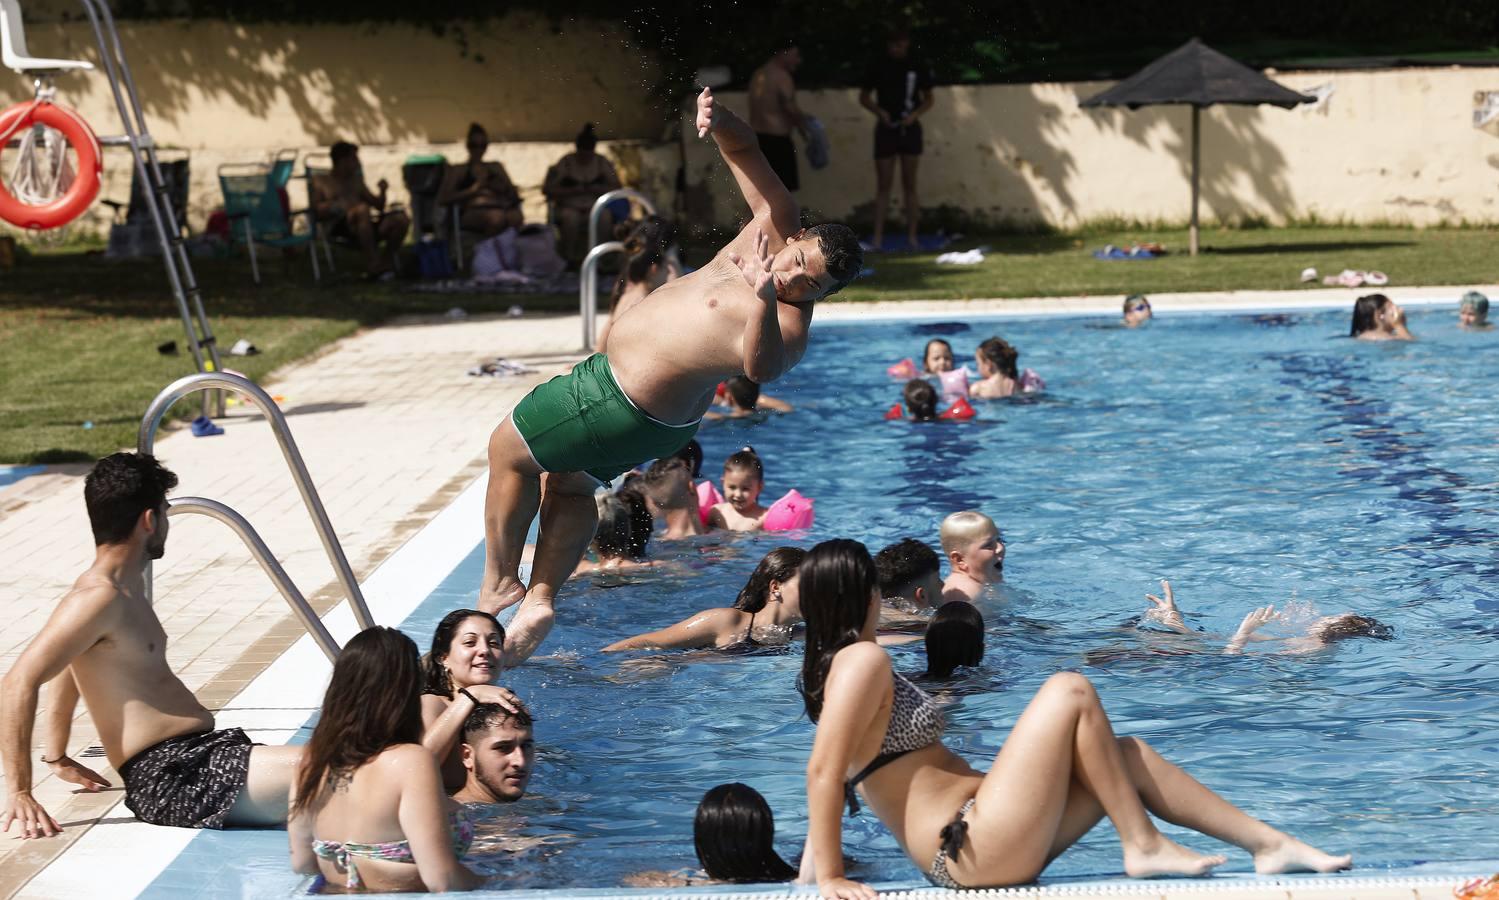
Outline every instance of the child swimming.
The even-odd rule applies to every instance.
[[[708,514],[708,527],[744,532],[762,530],[768,509],[758,502],[764,486],[763,463],[753,448],[747,446],[728,457],[724,464],[723,485],[724,502],[716,504]]]
[[[598,524],[591,546],[597,561],[583,560],[574,572],[574,576],[591,573],[633,571],[652,567],[654,562],[638,559],[633,538],[634,520],[630,506],[617,494],[600,493],[595,498],[598,511]]]
[[[1127,328],[1136,328],[1150,321],[1153,317],[1152,307],[1147,297],[1142,294],[1131,294],[1124,299],[1122,325]]]
[[[1354,637],[1366,637],[1389,641],[1395,636],[1392,628],[1371,617],[1352,613],[1316,617],[1301,623],[1294,622],[1283,612],[1277,613],[1273,604],[1251,610],[1224,645],[1221,652],[1231,655],[1242,654],[1247,644],[1254,642],[1282,642],[1273,652],[1288,654],[1300,654],[1316,652],[1337,641]],[[1168,580],[1162,579],[1162,596],[1151,594],[1145,595],[1152,605],[1143,619],[1157,623],[1175,632],[1197,638],[1206,638],[1210,636],[1188,626],[1176,604],[1173,590]],[[1300,633],[1286,636],[1267,636],[1258,633],[1261,628],[1276,621],[1295,626]]]
[[[661,540],[678,540],[705,534],[708,529],[703,525],[698,509],[698,500],[691,481],[689,464],[683,459],[670,457],[656,460],[647,470],[643,478],[643,492],[653,507],[652,512],[664,522],[666,530]]]
[[[715,402],[728,408],[728,413],[709,411],[704,414],[705,419],[744,418],[753,416],[761,410],[785,413],[795,410],[791,404],[763,393],[759,384],[742,376],[735,376],[724,382],[724,390],[715,398]]]
[[[997,526],[989,516],[977,511],[969,510],[950,514],[942,523],[939,531],[942,547],[951,567],[950,573],[943,586],[943,601],[962,600],[975,603],[986,587],[1002,581],[1005,546]]]
[[[1416,339],[1407,328],[1405,311],[1394,301],[1384,294],[1371,294],[1360,298],[1356,301],[1351,320],[1350,336],[1356,339],[1370,341],[1386,341],[1391,340],[1408,341]]]
[[[1000,398],[1044,389],[1045,384],[1036,373],[1027,368],[1023,373],[1018,369],[1018,350],[997,335],[981,343],[975,353],[981,380],[969,386],[970,396],[987,399]]]
[[[1464,294],[1460,301],[1459,314],[1459,325],[1466,330],[1490,330],[1494,327],[1488,322],[1489,300],[1485,295],[1477,291],[1469,291]]]
[[[949,342],[940,338],[934,338],[928,342],[923,351],[923,372],[927,375],[939,375],[944,372],[952,371],[955,367],[953,350]]]
[[[913,379],[907,383],[903,391],[903,396],[906,410],[911,420],[919,422],[930,422],[938,420],[937,402],[938,398],[936,390],[931,383],[923,379]]]

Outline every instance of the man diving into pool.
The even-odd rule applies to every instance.
[[[612,324],[607,355],[596,354],[531,392],[494,431],[489,442],[489,480],[485,508],[486,564],[478,607],[491,612],[522,603],[507,631],[506,666],[527,659],[551,629],[555,594],[580,561],[596,527],[595,487],[648,460],[671,455],[691,440],[721,381],[742,374],[759,383],[774,381],[795,365],[805,352],[814,302],[848,285],[863,267],[855,233],[841,224],[801,228],[799,205],[773,171],[749,126],[704,89],[698,98],[696,124],[701,138],[711,133],[752,214],[751,222],[702,269],[662,286]],[[541,522],[529,587],[521,583],[518,572],[527,529],[540,508]]]
[[[45,733],[40,760],[62,779],[92,792],[109,786],[107,780],[66,755],[71,722],[80,693],[94,722],[107,757],[125,784],[125,804],[142,822],[182,827],[221,828],[227,825],[272,825],[286,822],[288,788],[302,748],[254,746],[240,729],[214,730],[214,717],[170,669],[166,657],[166,634],[146,594],[145,567],[164,554],[168,528],[166,492],[176,486],[177,477],[148,455],[120,452],[100,460],[85,480],[85,499],[96,544],[96,557],[0,683],[0,756],[5,767],[7,793],[0,831],[18,822],[23,839],[57,834],[61,827],[33,796],[30,751],[40,685],[49,683]]]

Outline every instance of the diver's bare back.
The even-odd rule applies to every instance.
[[[63,603],[102,604],[112,623],[102,637],[73,660],[71,665],[79,691],[94,722],[111,765],[117,768],[141,751],[168,738],[213,729],[214,717],[171,670],[166,658],[166,634],[150,603],[142,596],[96,585],[79,586]]]
[[[769,222],[756,219],[701,269],[660,287],[611,326],[608,355],[611,367],[626,394],[649,415],[673,424],[696,420],[711,404],[717,385],[728,377],[744,374],[744,331],[749,318],[759,315],[764,304],[728,255],[750,256],[756,233],[763,228],[773,253],[785,247],[785,237],[776,233]],[[805,350],[813,305],[776,302],[783,343],[791,359],[797,361]]]

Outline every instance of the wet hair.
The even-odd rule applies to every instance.
[[[726,391],[736,407],[743,409],[756,410],[761,391],[760,385],[747,377],[743,376],[733,376],[726,381]]]
[[[678,457],[663,457],[653,462],[644,473],[643,480],[647,486],[653,486],[661,484],[668,480],[673,474],[679,471],[686,473],[690,481],[691,467],[687,461]]]
[[[596,146],[598,142],[594,123],[589,122],[585,124],[578,134],[575,139],[575,149],[580,150],[586,149],[592,151]]]
[[[949,679],[958,666],[977,666],[982,660],[984,649],[984,625],[982,615],[972,603],[959,600],[946,603],[939,607],[926,631],[927,675],[932,678]]]
[[[485,128],[477,122],[470,123],[470,125],[466,134],[465,143],[472,142],[477,136],[488,142],[488,134]]]
[[[1355,637],[1368,637],[1380,640],[1393,640],[1394,632],[1391,627],[1371,617],[1351,613],[1347,613],[1330,619],[1316,628],[1314,636],[1325,642]]]
[[[789,546],[774,549],[762,559],[739,593],[733,607],[744,612],[757,613],[764,609],[768,601],[771,581],[783,583],[796,576],[807,555],[804,549]]]
[[[1130,306],[1138,302],[1144,302],[1148,309],[1150,305],[1148,299],[1145,294],[1136,293],[1127,295],[1124,299],[1122,309],[1125,314],[1128,314]]]
[[[1018,359],[1018,351],[1010,344],[1000,337],[994,336],[981,343],[977,349],[977,354],[993,366],[1002,374],[1011,379],[1019,379],[1017,363]]]
[[[931,348],[935,345],[939,345],[947,349],[950,357],[954,354],[951,344],[946,340],[941,338],[933,338],[927,342],[923,349],[922,370],[928,372],[932,371],[928,367],[928,361]]]
[[[614,312],[628,284],[647,282],[653,266],[664,265],[667,253],[676,242],[676,234],[674,226],[658,216],[648,216],[637,223],[625,222],[617,227],[616,234],[623,242],[626,261],[617,278],[610,303],[610,313]]]
[[[701,477],[701,470],[704,458],[704,454],[701,446],[694,438],[689,441],[687,445],[673,454],[671,458],[678,458],[688,462],[693,478]]]
[[[330,146],[329,156],[333,163],[338,163],[342,158],[351,157],[357,154],[358,149],[357,145],[347,141],[340,140]]]
[[[1468,291],[1461,297],[1459,309],[1472,308],[1478,318],[1485,318],[1489,310],[1489,300],[1483,293],[1476,291]]]
[[[598,522],[592,543],[600,558],[627,558],[633,556],[632,532],[633,524],[629,507],[618,495],[604,493],[595,496]]]
[[[814,723],[820,718],[826,677],[836,652],[859,640],[873,596],[878,587],[878,575],[866,547],[861,543],[845,538],[818,543],[808,554],[799,571],[801,604],[806,623],[804,658],[797,684],[808,716]]]
[[[834,279],[834,284],[821,297],[827,297],[836,294],[853,281],[863,269],[863,252],[857,235],[844,224],[829,223],[806,228],[801,236],[816,239],[829,275]]]
[[[916,582],[934,573],[940,573],[940,559],[937,553],[923,542],[912,538],[907,538],[883,548],[874,558],[882,597],[899,597]]]
[[[292,814],[303,813],[318,804],[332,775],[355,770],[390,747],[405,743],[420,744],[423,730],[420,703],[421,669],[416,645],[408,636],[393,628],[374,626],[352,637],[337,658],[316,727],[304,751],[296,780],[296,800]]]
[[[517,728],[533,728],[533,719],[525,708],[520,708],[513,712],[496,703],[481,703],[476,705],[465,720],[462,730],[462,739],[468,743],[470,735],[479,735],[507,722],[513,722]]]
[[[85,502],[96,545],[123,543],[129,539],[142,513],[148,510],[160,510],[166,502],[166,493],[178,485],[177,475],[162,466],[153,455],[128,452],[120,452],[100,459],[86,477],[84,490]]]
[[[1377,315],[1389,301],[1388,297],[1382,294],[1372,294],[1358,298],[1355,304],[1352,316],[1350,336],[1355,337],[1369,331],[1378,330]]]
[[[627,507],[630,518],[630,531],[629,552],[630,558],[638,560],[645,557],[647,546],[654,529],[654,518],[642,492],[636,487],[625,487],[616,492],[616,497]]]
[[[718,785],[705,793],[697,808],[694,823],[694,843],[699,863],[710,878],[720,881],[742,883],[784,882],[796,878],[797,872],[777,854],[773,846],[774,830],[773,814],[765,798],[751,787],[740,783]]]
[[[903,393],[905,405],[911,417],[918,421],[934,421],[937,417],[937,394],[935,388],[925,379],[913,379],[906,384]]]
[[[998,526],[990,517],[976,510],[966,510],[951,514],[944,519],[939,528],[939,536],[944,553],[950,553],[961,549],[991,532],[999,534]]]
[[[433,633],[430,651],[421,659],[422,675],[421,693],[434,694],[451,699],[455,693],[450,674],[443,663],[451,651],[451,645],[461,624],[470,618],[476,617],[487,620],[498,631],[502,647],[506,636],[504,628],[492,614],[477,609],[458,609],[450,612],[442,618]]]
[[[724,470],[726,474],[731,470],[745,471],[753,473],[757,479],[763,483],[764,479],[764,467],[761,459],[753,448],[749,446],[745,446],[728,457],[724,464]]]

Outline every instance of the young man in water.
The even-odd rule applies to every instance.
[[[107,757],[124,781],[126,806],[143,822],[181,827],[221,828],[227,825],[272,825],[286,822],[288,789],[302,748],[253,745],[240,729],[214,730],[214,718],[166,664],[166,634],[146,594],[145,565],[164,555],[168,529],[166,492],[177,485],[176,476],[147,454],[118,453],[100,460],[85,480],[85,499],[96,544],[96,561],[78,580],[0,684],[0,755],[5,767],[7,798],[2,824],[5,831],[18,821],[23,838],[57,835],[61,827],[31,795],[32,762],[29,756],[40,685],[50,682],[46,732],[40,760],[62,779],[91,792],[110,785],[101,776],[65,755],[73,716],[80,693],[96,726]]]
[[[770,167],[750,128],[705,89],[698,98],[697,125],[700,136],[713,136],[752,213],[752,220],[714,259],[695,272],[659,288],[613,323],[607,356],[599,353],[531,392],[493,432],[489,446],[489,477],[485,514],[487,560],[478,606],[491,613],[524,601],[507,629],[506,662],[510,666],[528,657],[551,629],[556,591],[577,567],[596,525],[595,488],[648,459],[672,456],[692,439],[720,381],[740,373],[759,383],[774,381],[799,362],[806,349],[814,302],[841,289],[859,273],[863,262],[856,235],[842,224],[801,228],[800,207]],[[519,581],[518,569],[527,529],[540,507],[541,523],[529,587]]]
[[[533,721],[524,709],[512,712],[497,704],[486,704],[475,706],[464,724],[461,747],[463,765],[467,771],[466,784],[453,796],[458,802],[490,804],[515,802],[523,797],[532,772],[534,761]]]

